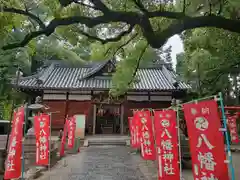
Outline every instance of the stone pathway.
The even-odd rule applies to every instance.
[[[138,164],[131,156],[129,148],[122,146],[90,146],[76,155],[71,156],[67,157],[49,172],[45,172],[43,176],[37,179],[40,180],[144,180],[146,179],[139,169]],[[64,166],[64,161],[66,162]]]
[[[80,153],[75,155],[69,156],[65,158],[49,172],[44,172],[44,175],[36,180],[157,180],[157,171],[156,164],[151,161],[143,161],[139,154],[131,153],[131,149],[129,147],[121,146],[91,146],[83,150],[83,148]],[[235,171],[236,180],[238,179],[240,172],[240,153],[233,153],[233,163]],[[193,180],[192,173],[190,169],[184,169],[183,174],[184,180]]]

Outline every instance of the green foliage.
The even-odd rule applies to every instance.
[[[185,72],[183,71],[185,70],[184,67],[185,69],[184,64],[185,66],[184,61],[185,56],[184,52],[177,54],[176,57],[176,73],[182,77],[183,77]]]
[[[90,47],[91,51],[91,54],[90,59],[94,61],[97,61],[107,59],[110,53],[107,52],[110,51],[114,51],[112,50],[116,49],[117,45],[114,43],[103,45],[99,42],[95,42],[97,43],[92,43]]]
[[[9,120],[11,115],[11,107],[12,107],[10,102],[8,101],[3,101],[2,103],[1,101],[2,111],[3,109],[2,113],[3,117],[2,115],[3,120]]]
[[[112,87],[109,93],[113,96],[118,96],[122,95],[127,92],[127,90],[131,88],[134,82],[138,81],[136,74],[137,68],[142,65],[146,64],[153,60],[157,58],[159,58],[154,50],[148,46],[147,42],[145,40],[141,40],[134,46],[127,46],[125,50],[125,55],[123,59],[117,64],[117,70],[115,74],[113,76],[113,82]]]
[[[231,82],[228,76],[234,76],[240,72],[238,67],[240,63],[240,38],[238,34],[232,33],[218,29],[212,28],[201,28],[186,33],[184,37],[185,53],[178,56],[177,72],[186,80],[192,84],[195,91],[199,93],[199,84],[200,84],[203,95],[215,94],[220,91],[225,92],[225,94],[230,94],[231,88]]]

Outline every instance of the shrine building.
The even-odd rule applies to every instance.
[[[111,60],[101,62],[85,64],[78,67],[73,67],[57,61],[42,67],[34,74],[30,76],[20,78],[18,85],[19,89],[33,99],[38,96],[42,97],[44,103],[50,108],[49,111],[57,113],[52,113],[52,130],[58,131],[63,128],[66,115],[71,116],[76,114],[85,115],[85,134],[124,134],[128,133],[128,117],[132,115],[132,109],[137,109],[150,108],[155,109],[166,108],[170,106],[172,98],[180,99],[185,96],[190,86],[183,82],[177,80],[175,72],[165,63],[152,64],[139,67],[136,74],[136,80],[125,95],[113,100],[109,99],[109,93],[112,83],[112,75],[115,71],[116,62]]]

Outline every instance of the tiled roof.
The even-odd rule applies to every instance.
[[[104,65],[97,64],[99,65],[91,67],[76,67],[78,68],[70,67],[62,67],[55,64],[52,64],[34,75],[26,77],[22,77],[19,83],[19,87],[27,89],[69,89],[73,90],[94,89],[110,89],[112,85],[112,81],[111,77],[107,76],[94,76],[94,74],[100,70]],[[138,69],[136,74],[137,80],[133,85],[130,90],[153,90],[151,91],[160,90],[174,90],[176,89],[173,84],[176,82],[176,77],[175,73],[164,67],[162,68],[142,68]],[[179,82],[178,89],[188,89],[191,87],[183,82]]]

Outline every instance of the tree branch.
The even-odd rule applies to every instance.
[[[141,11],[144,13],[147,13],[148,12],[142,3],[141,0],[132,0],[134,3],[140,10]]]
[[[142,50],[138,59],[137,62],[135,69],[129,82],[128,81],[128,86],[130,86],[132,84],[137,73],[137,71],[140,65],[141,60],[143,56],[146,51],[147,47],[148,49],[149,44],[146,44],[146,45]]]
[[[75,1],[76,0],[58,0],[61,5],[61,6],[66,7]]]
[[[88,4],[85,4],[84,2],[76,0],[74,0],[74,3],[81,5],[85,7],[90,8],[95,10],[99,10],[97,8]]]
[[[216,83],[222,76],[226,74],[226,72],[220,72],[220,74],[219,72],[217,76],[214,76],[216,77],[212,80],[206,80],[206,82],[202,81],[202,85],[204,86],[205,85],[210,85],[211,83],[211,85]]]
[[[135,34],[131,37],[124,43],[119,46],[115,51],[112,56],[113,58],[121,48],[122,50],[124,46],[128,45],[131,41],[137,37],[138,33]],[[110,48],[106,51],[105,56],[106,56],[109,52],[111,48]]]
[[[128,29],[129,30],[123,31],[116,36],[112,38],[109,38],[103,39],[96,36],[93,36],[89,34],[88,33],[81,30],[78,30],[80,33],[89,38],[100,42],[103,44],[105,44],[109,42],[116,42],[120,40],[121,40],[122,37],[132,32],[132,31],[134,27],[134,26],[131,25]]]
[[[205,82],[203,82],[203,85],[215,84],[219,79],[220,78],[224,75],[229,74],[231,74],[231,71],[232,69],[240,64],[240,62],[236,62],[232,64],[231,64],[226,67],[223,63],[221,64],[225,67],[221,68],[221,66],[219,69],[215,69],[215,68],[208,71],[205,73],[213,72],[211,73],[215,73],[214,70],[218,70],[217,77],[216,75],[213,79],[209,80],[205,80]]]
[[[212,15],[212,4],[211,0],[208,0],[209,8],[209,15]]]
[[[30,17],[32,19],[38,23],[41,29],[44,29],[46,27],[42,20],[40,18],[33,14],[28,11],[26,11],[19,9],[14,8],[2,7],[4,8],[0,8],[0,12],[7,12],[11,13],[18,14]]]
[[[94,5],[102,10],[103,14],[102,16],[92,17],[79,16],[75,16],[63,18],[56,18],[51,21],[44,29],[30,33],[26,35],[23,41],[19,43],[10,44],[3,47],[4,50],[16,48],[25,46],[28,42],[37,37],[41,35],[45,35],[48,36],[54,32],[57,27],[80,23],[85,25],[89,28],[92,28],[97,25],[110,23],[115,22],[123,22],[133,27],[138,24],[142,30],[144,36],[147,40],[150,45],[154,48],[160,48],[172,35],[179,34],[185,30],[203,27],[211,27],[220,28],[234,32],[240,33],[240,20],[233,20],[218,16],[213,15],[209,16],[204,16],[192,17],[186,16],[181,12],[175,12],[161,11],[147,12],[142,14],[135,12],[114,11],[110,10],[100,1],[94,0],[90,0]],[[149,19],[156,17],[163,17],[178,20],[173,23],[167,28],[161,32],[155,32],[153,29]],[[28,12],[22,11],[20,12],[25,14]],[[116,38],[116,42],[117,40],[120,38]]]
[[[33,39],[42,35],[43,33],[44,35],[44,30],[40,30],[42,31],[37,31],[27,34],[23,40],[24,41],[18,42],[20,43],[15,43],[9,44],[5,46],[2,47],[3,50],[7,50],[16,48],[20,47],[24,47],[26,45]]]
[[[176,34],[179,34],[184,31],[187,30],[203,27],[213,27],[221,29],[228,30],[232,32],[240,33],[240,21],[238,20],[233,20],[218,16],[212,15],[210,16],[189,17],[186,17],[172,24],[167,28],[163,31],[153,35],[151,34],[146,34],[145,37],[149,43],[153,48],[159,48],[163,45],[164,45],[167,40],[171,37]]]
[[[183,10],[182,11],[184,15],[186,11],[186,0],[183,0]]]
[[[217,13],[217,15],[221,15],[223,8],[223,1],[221,0],[219,0],[219,9]]]
[[[43,35],[49,36],[50,35],[54,32],[57,27],[61,26],[65,26],[78,23],[85,24],[87,27],[92,28],[97,25],[112,22],[125,22],[131,25],[132,29],[136,23],[137,22],[139,22],[138,17],[133,13],[117,12],[119,13],[113,13],[112,16],[108,14],[92,18],[92,17],[79,16],[75,16],[63,18],[56,18],[51,21],[48,26],[47,26],[43,29],[38,31],[32,32],[26,35],[22,42],[15,43],[9,44],[7,45],[2,47],[3,50],[12,49],[25,46],[26,45],[34,38]],[[126,31],[125,34],[127,34]]]
[[[100,0],[89,0],[93,5],[94,3],[94,7],[97,9],[101,11],[105,14],[111,10]]]

